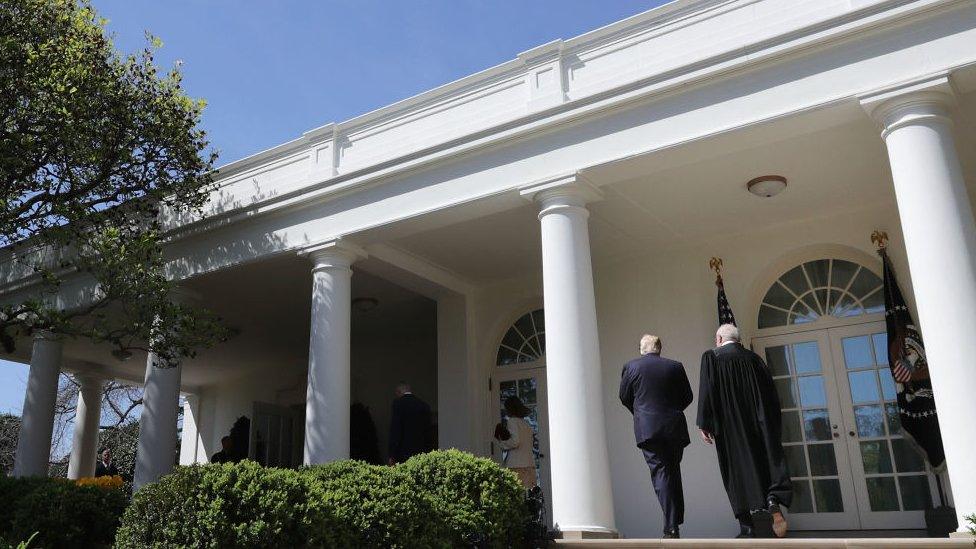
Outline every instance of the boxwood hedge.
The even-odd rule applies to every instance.
[[[345,461],[295,470],[267,468],[251,463],[187,466],[138,491],[123,517],[115,542],[117,548],[146,547],[254,548],[269,547],[390,547],[394,548],[517,547],[524,544],[527,508],[525,494],[515,475],[489,460],[452,450],[423,454],[395,467],[376,466],[356,461]]]
[[[109,489],[90,485],[81,487],[72,481],[58,478],[16,478],[0,477],[0,546],[14,544],[30,538],[37,533],[30,546],[50,549],[88,547],[107,547],[111,545],[127,500],[124,491],[115,488]]]

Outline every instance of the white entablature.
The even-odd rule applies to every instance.
[[[221,188],[206,217],[224,217],[267,211],[311,199],[348,192],[482,148],[540,132],[640,100],[652,100],[793,55],[903,23],[904,19],[970,2],[960,0],[679,0],[569,40],[556,40],[520,54],[516,59],[341,123],[330,123],[309,131],[299,138],[220,168]],[[785,113],[812,108],[907,77],[886,70],[888,77],[860,83],[848,82],[846,93],[825,95],[812,102],[801,102],[802,93]],[[958,56],[946,64],[932,58],[929,70],[945,70],[966,62]],[[622,154],[598,159],[605,162],[626,156]]]

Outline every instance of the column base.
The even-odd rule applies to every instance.
[[[600,539],[617,539],[620,537],[618,531],[607,529],[569,529],[565,530],[560,530],[556,532],[556,539],[575,540]]]

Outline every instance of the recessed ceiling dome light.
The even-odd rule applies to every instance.
[[[768,198],[777,195],[787,187],[787,179],[779,175],[764,175],[750,180],[747,184],[747,190],[756,196]]]

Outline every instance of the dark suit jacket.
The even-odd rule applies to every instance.
[[[432,417],[431,410],[428,404],[412,394],[407,394],[393,400],[389,442],[389,456],[397,462],[405,461],[414,455],[430,451],[432,447]]]
[[[693,401],[693,394],[683,366],[680,362],[664,358],[654,354],[646,354],[627,363],[623,369],[619,394],[621,402],[633,413],[635,438],[638,446],[663,443],[687,446],[690,442],[687,424],[683,411]]]
[[[95,477],[110,476],[115,476],[119,475],[118,469],[113,460],[107,468],[101,460],[102,459],[96,459]]]

